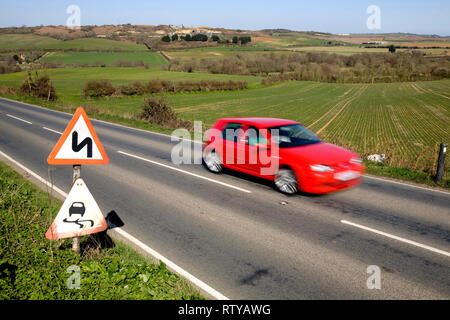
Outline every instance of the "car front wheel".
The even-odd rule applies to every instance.
[[[284,168],[282,170],[281,168],[275,178],[275,185],[280,192],[290,195],[292,195],[298,192],[298,182],[294,172],[290,169]]]
[[[222,163],[219,156],[215,150],[209,150],[211,151],[207,151],[203,158],[203,161],[208,170],[214,173],[218,173],[221,172],[223,168]]]

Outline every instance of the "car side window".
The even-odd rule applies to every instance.
[[[258,143],[267,144],[269,144],[268,143],[267,139],[263,136],[259,129],[255,128],[257,127],[250,126],[249,130],[248,131],[248,143],[250,146],[254,146],[258,144]]]
[[[222,138],[225,140],[236,142],[238,141],[240,131],[238,130],[241,128],[241,124],[239,123],[228,123],[223,130],[222,134]]]

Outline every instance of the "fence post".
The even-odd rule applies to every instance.
[[[440,144],[440,148],[438,160],[437,164],[436,181],[437,182],[441,182],[443,177],[444,169],[445,158],[446,154],[447,144],[444,142]]]

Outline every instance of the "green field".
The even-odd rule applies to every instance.
[[[277,55],[282,54],[292,54],[292,51],[271,49],[260,47],[216,47],[211,48],[200,48],[180,50],[169,51],[165,51],[165,54],[171,59],[189,60],[196,59],[222,59],[230,57],[240,53],[263,54],[273,54]]]
[[[57,104],[66,108],[70,108],[71,106],[88,105],[99,109],[106,114],[113,114],[127,117],[140,111],[143,99],[141,96],[136,96],[86,100],[82,96],[82,90],[87,80],[104,79],[108,79],[115,86],[129,83],[135,81],[147,81],[152,79],[156,79],[176,81],[186,81],[215,80],[226,81],[231,80],[238,81],[243,80],[247,81],[250,88],[259,86],[261,78],[249,76],[243,76],[203,74],[165,71],[153,69],[125,68],[66,68],[50,69],[46,71],[50,77],[56,89],[59,98]],[[19,87],[26,75],[25,71],[6,75],[0,75],[0,85],[15,87]]]
[[[187,73],[127,68],[65,68],[47,70],[56,88],[59,98],[56,104],[70,109],[79,105],[94,107],[102,114],[112,115],[130,119],[140,112],[144,97],[139,96],[93,99],[87,100],[81,97],[81,92],[86,80],[94,79],[109,79],[115,85],[128,83],[135,80],[143,81],[155,78],[177,81],[187,80],[198,81],[202,79],[231,80],[246,80],[249,84],[249,89],[230,92],[190,93],[166,94],[168,101],[175,109],[181,118],[189,120],[202,120],[206,126],[211,126],[217,118],[229,116],[255,116],[278,117],[296,120],[308,126],[325,140],[350,148],[364,155],[375,153],[386,153],[389,164],[430,173],[434,171],[439,143],[450,141],[450,131],[448,125],[450,118],[450,80],[407,83],[373,84],[343,84],[289,81],[267,86],[260,85],[261,78],[254,77]],[[19,86],[26,74],[17,73],[0,76],[0,85]],[[448,164],[445,175],[449,174]]]
[[[263,88],[232,93],[217,93],[190,95],[170,95],[169,100],[182,118],[190,120],[201,120],[211,126],[216,118],[228,116],[255,116],[278,117],[296,120],[308,126],[325,140],[348,147],[362,154],[385,153],[392,164],[418,170],[434,170],[437,157],[438,145],[442,142],[450,141],[450,132],[448,124],[450,119],[450,80],[428,82],[381,84],[333,84],[309,82],[286,82]]]
[[[119,59],[134,63],[138,61],[141,61],[150,67],[159,67],[167,64],[167,60],[158,52],[153,52],[147,51],[149,52],[51,52],[40,60],[42,62],[51,62],[63,64],[76,64],[81,65],[85,64],[89,65],[98,64],[104,64],[107,66],[116,66]]]
[[[44,36],[39,36],[31,34],[0,34],[0,51],[28,50],[30,49],[53,50],[64,50],[87,51],[147,51],[148,49],[143,45],[138,45],[133,43],[95,38],[84,38],[66,41],[59,40]]]

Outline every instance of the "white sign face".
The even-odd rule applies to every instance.
[[[107,164],[109,160],[96,134],[90,121],[83,108],[78,108],[75,113],[72,119],[63,133],[47,159],[47,162],[52,165],[58,165]]]
[[[71,190],[52,224],[45,235],[48,239],[57,239],[75,237],[103,231],[108,227],[101,211],[92,195],[89,191],[83,179],[78,178],[73,185]]]

